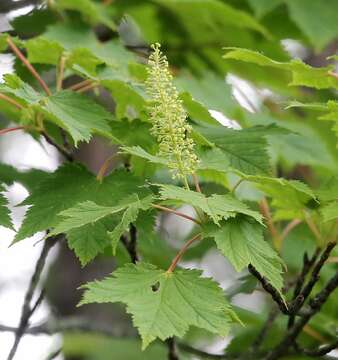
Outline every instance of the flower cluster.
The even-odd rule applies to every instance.
[[[186,112],[178,95],[178,91],[173,84],[167,59],[162,53],[159,44],[154,44],[152,47],[153,51],[149,58],[148,67],[148,78],[146,83],[147,91],[152,101],[150,109],[150,116],[153,124],[152,133],[156,137],[159,144],[159,155],[168,159],[168,165],[173,174],[174,178],[186,178],[187,174],[192,174],[195,170],[198,162],[198,158],[194,152],[194,141],[188,137],[192,127],[186,121],[187,116]]]

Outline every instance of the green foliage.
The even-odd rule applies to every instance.
[[[223,219],[228,219],[237,215],[237,213],[244,214],[253,217],[257,222],[262,222],[262,216],[257,212],[249,209],[248,206],[230,195],[214,195],[207,197],[203,194],[171,185],[160,185],[160,195],[162,200],[175,200],[181,203],[188,203],[195,207],[200,209],[209,216],[215,224],[219,225],[219,222]]]
[[[2,226],[6,227],[10,229],[13,229],[13,226],[12,221],[10,216],[10,212],[7,206],[7,200],[5,196],[1,193],[5,190],[3,186],[0,183],[0,226]]]
[[[281,62],[273,60],[262,54],[248,49],[232,48],[227,48],[228,52],[223,57],[226,59],[233,59],[256,64],[262,66],[271,67],[285,71],[290,72],[292,76],[292,79],[289,85],[296,86],[303,86],[312,87],[317,89],[338,88],[338,80],[328,73],[334,69],[330,66],[323,68],[315,68],[308,65],[299,60],[293,60],[289,62]]]
[[[277,254],[263,238],[263,227],[259,224],[246,217],[239,216],[225,222],[220,229],[207,229],[206,235],[214,237],[217,246],[224,256],[228,258],[237,271],[241,271],[251,264],[281,292],[283,284],[281,260]]]
[[[172,273],[165,272],[152,265],[140,262],[138,265],[128,264],[117,270],[109,277],[99,282],[95,282],[85,285],[86,291],[80,304],[94,303],[121,302],[126,303],[128,313],[132,313],[134,325],[139,329],[144,349],[157,338],[164,340],[173,336],[183,337],[191,325],[225,336],[228,332],[229,327],[235,316],[218,285],[210,279],[201,278],[201,272],[196,270],[178,270]]]
[[[123,303],[141,337],[144,348],[156,339],[163,341],[174,336],[201,347],[212,336],[226,336],[230,331],[233,339],[224,355],[254,355],[253,339],[264,326],[268,303],[261,314],[235,309],[246,327],[234,326],[238,319],[224,295],[249,294],[261,286],[246,270],[251,263],[277,294],[301,271],[303,254],[336,239],[338,210],[338,161],[337,150],[338,122],[336,56],[331,53],[337,38],[338,4],[336,0],[174,0],[132,1],[60,0],[50,2],[11,22],[17,37],[5,33],[0,36],[0,52],[21,52],[28,60],[16,59],[15,73],[4,75],[0,88],[0,128],[14,122],[13,128],[0,130],[0,140],[17,129],[27,132],[36,141],[46,140],[64,156],[64,161],[53,174],[35,169],[25,171],[5,164],[6,152],[0,142],[0,225],[14,230],[5,190],[10,184],[21,183],[30,194],[19,206],[28,206],[23,222],[15,235],[14,244],[41,232],[45,241],[58,234],[63,234],[83,267],[102,255],[117,268],[107,279],[88,283],[81,303]],[[64,348],[66,355],[96,360],[114,357],[124,359],[161,359],[166,357],[165,345],[158,341],[141,354],[139,339],[107,339],[66,333]],[[209,262],[209,250],[216,247],[241,275],[231,287],[223,291],[215,280],[203,277],[201,271],[183,268],[182,258],[195,266]],[[315,318],[306,325],[311,329],[298,340],[311,348],[316,345],[308,334],[318,333],[317,338],[331,339],[337,322],[336,296],[332,296]],[[113,156],[90,168],[99,169],[97,177],[85,168],[77,156],[84,143],[94,138],[112,146]],[[286,320],[280,316],[269,330],[258,354],[264,356],[285,336]],[[335,271],[331,263],[338,257],[335,249],[315,285],[318,291]],[[291,38],[307,48],[305,52],[284,51]],[[190,224],[183,232],[166,213]],[[223,121],[236,127],[223,126],[215,119],[223,115]],[[179,360],[193,358],[180,349]],[[194,210],[193,216],[187,216],[185,204]],[[289,300],[292,290],[280,298]],[[39,74],[32,71],[29,62]]]

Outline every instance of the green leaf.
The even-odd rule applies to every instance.
[[[234,8],[224,2],[216,0],[202,0],[197,2],[193,0],[156,0],[156,2],[171,10],[176,16],[178,16],[186,30],[193,37],[198,33],[202,37],[201,41],[206,38],[218,38],[222,30],[226,29],[228,26],[232,27],[257,31],[267,37],[270,37],[268,30],[266,29],[250,15],[243,11]]]
[[[294,210],[295,214],[295,217],[303,218],[303,214],[301,210],[306,206],[306,204],[312,200],[317,201],[314,193],[306,184],[296,180],[288,180],[281,178],[276,178],[260,176],[246,176],[242,174],[242,179],[256,183],[256,187],[272,198],[272,205],[278,208]]]
[[[316,195],[317,194],[319,199],[324,202],[338,199],[338,176],[334,176],[321,184],[320,188],[316,191]]]
[[[317,51],[322,49],[337,37],[338,9],[338,3],[334,0],[325,0],[325,7],[321,0],[313,0],[309,1],[305,0],[284,0],[289,8],[290,17],[308,37],[311,43]]]
[[[9,165],[5,164],[0,164],[0,181],[7,185],[11,185],[15,182],[22,184],[27,190],[31,192],[38,184],[46,179],[51,174],[38,169],[32,169],[24,171],[15,168]]]
[[[197,102],[209,110],[215,110],[223,113],[223,114],[231,116],[239,106],[232,98],[231,90],[231,86],[225,82],[224,76],[217,76],[213,73],[209,72],[204,74],[201,78],[197,78],[191,74],[187,73],[180,76],[175,79],[175,85],[177,85],[178,90],[182,92],[188,92],[191,96],[192,100]],[[188,100],[185,96],[185,105]],[[217,123],[214,119],[213,124]]]
[[[107,303],[122,302],[127,305],[127,312],[132,314],[134,324],[138,329],[142,339],[144,349],[157,338],[164,340],[173,336],[183,337],[191,325],[226,337],[229,330],[229,326],[235,316],[218,285],[210,279],[201,277],[201,270],[176,270],[172,273],[168,273],[149,264],[141,263],[136,265],[128,264],[117,270],[109,277],[99,282],[93,282],[85,285],[86,290],[80,305],[97,302],[98,303]]]
[[[129,197],[133,201],[129,203],[127,201],[127,207],[120,220],[117,226],[110,232],[109,231],[109,236],[112,242],[113,254],[115,254],[117,245],[120,239],[124,232],[128,230],[131,223],[137,220],[138,215],[140,210],[147,210],[151,205],[153,198],[151,195],[141,200],[136,196]]]
[[[194,128],[208,139],[218,149],[227,157],[232,168],[236,169],[248,174],[269,174],[271,171],[270,161],[267,149],[267,141],[264,135],[269,135],[269,127],[259,127],[261,126],[240,130],[234,130],[221,126],[205,127],[199,126]]]
[[[28,55],[28,59],[30,63],[35,63],[55,65],[58,64],[60,58],[63,52],[63,47],[59,43],[55,41],[51,41],[41,36],[42,37],[36,37],[31,39],[27,41],[25,45],[27,50]]]
[[[209,236],[213,236],[218,247],[222,254],[228,258],[237,271],[241,271],[251,263],[277,290],[281,291],[283,284],[281,260],[276,253],[263,238],[263,228],[261,225],[247,217],[239,216],[223,222],[221,228],[215,228],[208,233]]]
[[[248,0],[249,5],[253,8],[256,17],[261,18],[274,9],[279,5],[283,3],[283,0]]]
[[[118,206],[110,207],[98,205],[92,201],[86,201],[78,204],[73,207],[63,211],[58,214],[61,218],[65,218],[50,232],[49,236],[55,235],[61,233],[65,233],[72,229],[81,227],[90,223],[94,223],[106,216],[122,211],[126,206]]]
[[[325,114],[321,116],[317,119],[322,120],[334,121],[335,123],[332,129],[333,129],[336,135],[336,136],[338,140],[338,102],[333,100],[330,100],[326,103],[302,103],[298,101],[292,101],[288,104],[287,108],[301,108],[309,110],[313,110],[323,112],[325,112]]]
[[[92,223],[76,228],[72,229],[66,233],[66,237],[69,248],[74,251],[82,266],[87,265],[91,261],[99,254],[104,252],[107,248],[111,248],[111,242],[108,233],[116,224],[116,218],[109,216],[92,224]],[[111,251],[108,252],[111,254]]]
[[[338,80],[328,73],[334,69],[328,65],[328,67],[316,68],[310,66],[304,63],[299,59],[288,62],[281,62],[273,60],[262,54],[252,50],[230,47],[232,48],[227,48],[227,52],[223,57],[226,59],[232,59],[256,64],[262,66],[274,67],[281,70],[290,72],[292,76],[292,80],[289,85],[294,86],[305,86],[320,89],[333,88],[338,89]]]
[[[94,1],[88,0],[58,0],[55,4],[56,7],[61,10],[65,9],[66,10],[74,10],[80,12],[85,20],[89,21],[92,25],[103,24],[113,30],[116,30],[116,26],[112,20],[110,15],[111,11],[111,8],[104,5],[105,4],[98,3]]]
[[[13,74],[5,74],[4,77],[4,84],[0,84],[0,91],[9,94],[11,94],[18,98],[22,100],[27,104],[37,104],[44,96],[36,91],[28,84],[21,80],[17,75]]]
[[[321,208],[321,211],[320,209],[323,219],[323,221],[326,222],[332,220],[338,219],[338,202],[336,201],[334,201],[330,203]]]
[[[2,193],[5,189],[0,183],[0,226],[3,226],[10,229],[14,230],[14,229],[10,215],[10,211],[7,206],[8,206],[8,202],[6,198]]]
[[[117,244],[124,232],[128,229],[130,224],[137,219],[139,210],[147,210],[151,205],[153,199],[151,195],[141,199],[135,194],[133,194],[120,201],[118,205],[109,207],[98,205],[92,201],[88,201],[78,204],[73,207],[63,211],[58,214],[63,220],[47,235],[50,236],[61,233],[65,233],[68,234],[70,230],[80,228],[82,228],[87,225],[91,225],[94,231],[96,227],[96,222],[109,215],[115,214],[125,210],[120,221],[113,230],[103,237],[105,238],[108,236],[111,240],[113,252],[115,255]],[[79,256],[82,263],[86,263],[87,258],[90,257],[90,252],[84,256]],[[77,251],[78,247],[74,245],[74,250]],[[97,253],[92,253],[93,258]],[[99,223],[98,228],[102,227]]]
[[[25,216],[23,223],[14,241],[18,241],[31,236],[37,232],[46,230],[55,227],[61,220],[58,214],[62,211],[72,207],[81,202],[87,201],[91,201],[103,206],[115,206],[120,201],[131,193],[136,193],[140,192],[138,187],[144,184],[139,179],[124,171],[116,171],[105,178],[101,183],[97,181],[96,177],[82,166],[74,164],[66,164],[57,169],[54,173],[35,187],[29,197],[25,199],[21,205],[31,205]]]
[[[79,141],[89,141],[93,132],[109,137],[110,128],[107,122],[112,116],[105,109],[90,98],[84,95],[65,90],[55,94],[46,98],[42,107],[49,119],[61,127],[68,131],[74,140],[76,146]]]
[[[168,161],[164,158],[154,155],[149,154],[149,153],[139,146],[135,146],[129,147],[124,146],[122,147],[121,148],[121,153],[129,154],[132,155],[143,158],[153,163],[164,165],[168,165]]]
[[[160,195],[162,200],[175,200],[180,202],[189,204],[200,209],[209,216],[210,216],[214,223],[218,225],[221,220],[236,216],[237,213],[244,214],[252,217],[258,222],[262,223],[262,216],[257,212],[249,209],[248,206],[230,195],[214,195],[207,197],[203,194],[194,191],[188,190],[172,185],[167,185],[157,184],[160,188]]]

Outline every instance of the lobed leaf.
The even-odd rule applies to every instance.
[[[277,290],[281,291],[283,285],[282,270],[282,261],[277,254],[263,238],[263,226],[249,218],[244,216],[237,216],[236,218],[232,218],[222,223],[221,227],[207,230],[207,235],[214,238],[217,246],[224,256],[227,257],[237,271],[241,271],[251,263]]]
[[[0,184],[0,226],[3,226],[10,229],[14,230],[13,224],[12,221],[10,214],[10,211],[8,207],[8,202],[6,198],[2,193],[6,189]]]
[[[338,80],[328,73],[334,69],[331,66],[319,68],[315,68],[308,65],[299,60],[293,60],[289,62],[281,62],[273,60],[266,56],[258,52],[252,50],[239,48],[229,47],[231,48],[225,48],[229,51],[222,57],[225,59],[232,59],[256,64],[262,66],[274,67],[284,71],[290,72],[292,76],[292,80],[289,85],[296,86],[305,86],[320,89],[333,88],[338,89]]]
[[[86,290],[80,305],[92,303],[107,303],[122,302],[127,305],[127,312],[132,314],[134,324],[138,329],[142,339],[144,349],[157,338],[164,340],[173,336],[183,337],[191,325],[224,336],[228,335],[229,327],[235,316],[220,287],[210,279],[201,277],[201,270],[176,270],[171,274],[145,263],[128,264],[118,269],[109,277],[101,281],[89,283],[84,286]]]
[[[212,219],[214,223],[218,225],[221,220],[236,216],[237,213],[241,214],[245,214],[253,218],[258,222],[262,223],[262,216],[257,212],[249,209],[247,205],[228,194],[226,195],[219,195],[213,194],[212,196],[208,197],[201,193],[185,189],[172,185],[157,184],[160,188],[160,195],[162,200],[175,200],[180,202],[189,204],[200,209],[208,215]]]

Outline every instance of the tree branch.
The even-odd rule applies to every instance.
[[[290,313],[289,312],[288,308],[279,291],[267,281],[267,279],[262,276],[252,264],[249,264],[248,269],[251,274],[260,282],[265,291],[267,291],[278,306],[281,312],[284,314],[288,315]]]
[[[309,322],[312,317],[318,313],[323,305],[331,294],[338,286],[338,271],[336,271],[336,274],[331,278],[327,284],[314,298],[309,301],[309,310],[288,330],[285,336],[282,340],[267,356],[264,360],[274,360],[278,359],[288,351],[289,347],[293,345],[305,325]]]
[[[179,360],[179,358],[177,354],[176,343],[175,339],[173,338],[174,337],[170,338],[166,341],[168,349],[168,360]]]
[[[334,350],[338,347],[338,337],[333,343],[319,347],[318,349],[306,349],[302,348],[297,344],[296,348],[298,352],[299,352],[305,355],[313,357],[320,357],[325,355]]]
[[[295,313],[299,307],[300,305],[301,307],[304,302],[304,300],[303,295],[300,296],[301,291],[307,275],[313,265],[316,261],[320,253],[320,248],[317,248],[311,259],[309,259],[307,253],[304,254],[303,259],[303,266],[300,274],[298,277],[295,287],[293,295],[293,314],[291,314],[289,319],[288,322],[288,328],[290,328],[294,323],[295,317]],[[298,303],[296,307],[296,305],[296,298]]]
[[[73,162],[74,160],[74,159],[71,153],[70,153],[65,149],[57,143],[44,131],[42,131],[41,134],[49,144],[55,147],[69,162]]]
[[[22,309],[21,316],[18,328],[16,329],[14,342],[9,354],[7,360],[12,360],[14,357],[22,337],[25,332],[27,327],[29,323],[30,318],[41,302],[43,298],[43,291],[40,295],[38,299],[35,304],[31,306],[32,299],[39,282],[41,274],[45,264],[46,259],[50,250],[54,245],[63,235],[57,235],[59,236],[52,237],[45,241],[40,256],[37,261],[34,272],[31,278],[29,286],[24,299],[24,303]]]
[[[274,306],[272,310],[270,312],[261,330],[258,334],[251,347],[251,353],[253,354],[257,353],[257,352],[262,344],[274,322],[278,316],[279,315],[278,308]]]
[[[304,303],[310,294],[313,288],[319,279],[319,274],[321,269],[324,265],[334,247],[335,247],[336,243],[329,243],[316,264],[313,270],[310,278],[308,282],[300,293],[296,295],[294,301],[297,304],[291,304],[290,309],[293,314],[297,313]],[[314,264],[318,255],[316,251],[312,260]],[[304,280],[307,273],[310,269],[305,269],[306,272],[302,280]],[[307,266],[311,267],[311,263]],[[299,284],[297,290],[299,290]]]

